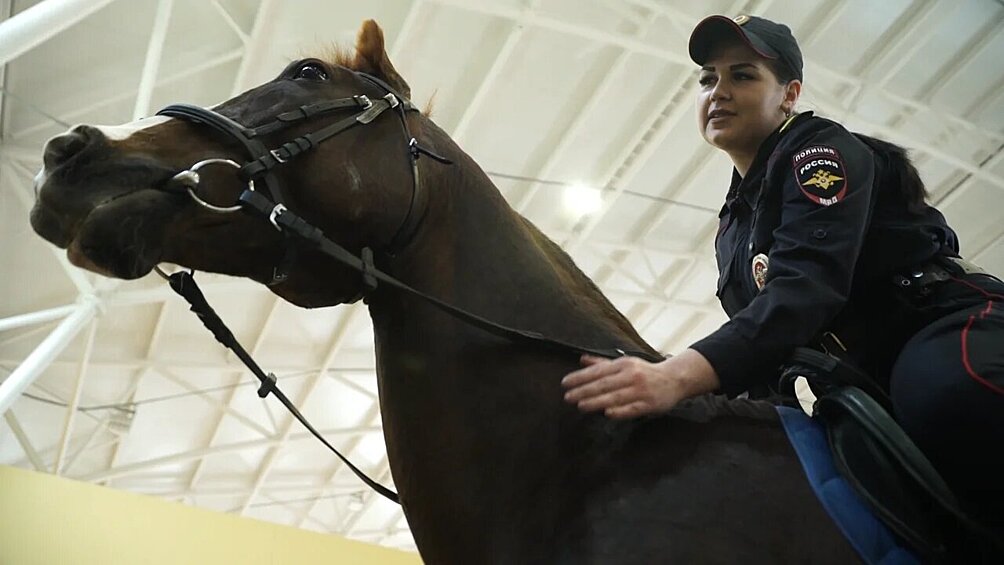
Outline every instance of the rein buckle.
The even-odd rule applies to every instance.
[[[280,203],[275,205],[269,215],[269,221],[275,228],[281,232],[283,231],[277,222],[280,215],[288,209],[284,205]]]
[[[289,160],[282,157],[278,149],[269,150],[270,155],[279,163],[282,164],[286,163]]]

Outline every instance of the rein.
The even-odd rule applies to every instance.
[[[579,354],[585,353],[608,358],[630,355],[656,362],[664,359],[648,352],[584,347],[529,331],[504,326],[417,290],[374,266],[372,249],[365,247],[359,257],[324,236],[323,232],[292,212],[283,204],[285,194],[273,170],[327,140],[355,126],[369,124],[386,110],[395,110],[401,120],[411,161],[413,191],[407,214],[391,241],[387,253],[391,254],[413,236],[420,222],[414,211],[421,185],[417,163],[420,156],[425,155],[443,164],[453,163],[424,147],[411,135],[407,125],[406,112],[417,111],[413,104],[380,79],[363,73],[356,73],[386,93],[384,97],[374,100],[360,95],[308,105],[278,115],[270,122],[255,128],[248,128],[217,112],[192,105],[178,104],[165,107],[157,114],[183,119],[209,127],[239,141],[251,156],[252,160],[242,165],[228,159],[206,159],[175,175],[171,180],[184,186],[193,200],[201,206],[219,213],[229,213],[243,210],[262,217],[287,237],[302,240],[329,257],[361,273],[363,282],[359,294],[348,302],[364,298],[377,287],[378,281],[425,301],[455,318],[502,338]],[[263,371],[240,344],[209,304],[189,271],[167,275],[157,268],[157,273],[167,279],[172,289],[188,301],[193,311],[219,342],[233,351],[261,382],[258,394],[263,399],[271,393],[316,437],[342,460],[366,485],[393,502],[400,503],[398,495],[370,478],[325,440],[278,388],[276,375]],[[248,186],[240,195],[236,205],[225,207],[214,206],[200,199],[195,191],[200,181],[198,170],[213,163],[233,167]],[[347,108],[358,109],[359,113],[270,149],[259,138],[308,119]],[[277,267],[273,283],[284,279]],[[271,199],[256,188],[256,182],[267,190]],[[288,244],[286,262],[293,246]]]

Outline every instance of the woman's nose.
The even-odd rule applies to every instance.
[[[730,97],[730,93],[728,89],[724,84],[724,81],[717,81],[715,85],[711,91],[710,96],[711,100],[714,101],[722,99],[726,99]]]

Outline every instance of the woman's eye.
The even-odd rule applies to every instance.
[[[309,63],[302,66],[297,73],[295,77],[297,79],[302,79],[318,81],[323,81],[328,79],[328,76],[326,72],[321,66],[316,63]]]
[[[738,80],[746,80],[751,78],[751,76],[745,73],[737,73],[733,76]]]
[[[713,77],[709,75],[707,76],[703,76],[699,78],[699,84],[702,86],[706,86],[712,83],[713,81]]]

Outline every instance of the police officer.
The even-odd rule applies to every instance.
[[[566,400],[584,411],[603,411],[609,418],[630,418],[669,410],[682,399],[708,392],[767,396],[777,381],[779,368],[797,346],[816,346],[838,351],[865,372],[891,397],[894,416],[951,485],[971,515],[1004,531],[1004,404],[1004,283],[959,258],[958,239],[940,212],[926,204],[923,184],[901,147],[850,132],[833,120],[793,111],[802,87],[802,54],[788,27],[761,18],[712,16],[697,24],[689,43],[690,57],[700,66],[697,107],[699,129],[707,142],[727,153],[735,166],[720,217],[715,249],[719,271],[717,295],[731,320],[678,355],[655,364],[634,358],[607,360],[583,356],[583,368],[565,376]]]

